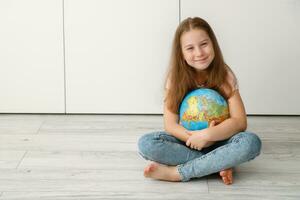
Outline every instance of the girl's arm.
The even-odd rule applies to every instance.
[[[163,114],[164,122],[164,127],[165,131],[169,133],[180,140],[185,142],[188,140],[189,136],[186,132],[187,131],[183,126],[179,125],[179,118],[177,114],[173,113],[167,108],[166,103],[164,103],[164,116]]]
[[[235,90],[233,95],[228,99],[229,110],[230,114],[230,118],[227,119],[221,123],[216,126],[215,126],[205,130],[207,130],[205,134],[203,134],[203,138],[208,141],[218,141],[227,139],[239,132],[246,130],[247,126],[247,119],[245,109],[240,95],[238,90]]]

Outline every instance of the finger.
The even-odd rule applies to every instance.
[[[186,132],[188,135],[192,135],[192,133],[187,131]]]
[[[186,146],[190,146],[190,141],[188,139],[186,142]]]
[[[203,148],[197,147],[195,145],[195,149],[199,151]]]
[[[215,126],[216,122],[213,120],[212,122],[211,120],[209,127],[211,127]]]

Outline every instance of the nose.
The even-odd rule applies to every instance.
[[[204,55],[204,52],[202,48],[197,47],[196,49],[195,47],[195,55],[196,57],[200,57]]]

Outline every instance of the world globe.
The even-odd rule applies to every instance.
[[[229,117],[229,110],[227,102],[218,92],[212,89],[204,88],[200,88],[190,92],[186,95],[181,103],[179,110],[180,124],[185,128],[192,131],[195,130],[201,130],[209,127],[210,122],[215,121],[217,125]]]

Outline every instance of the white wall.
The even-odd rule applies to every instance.
[[[62,0],[0,0],[0,22],[1,26],[0,35],[0,111],[2,113],[64,113],[64,76],[63,59]]]
[[[127,1],[115,0],[100,1],[94,0],[65,0],[65,7],[66,54],[67,113],[161,113],[162,109],[162,103],[163,81],[169,57],[173,32],[179,21],[179,6],[178,1],[170,0],[125,0]]]
[[[179,9],[179,0],[101,0],[1,0],[0,5],[0,22],[1,26],[0,37],[0,113],[162,113],[162,84],[169,58],[171,42],[181,13],[181,19],[191,16],[200,16],[207,20],[215,31],[227,62],[233,69],[239,79],[241,92],[248,114],[300,114],[300,96],[298,92],[300,84],[299,74],[300,40],[300,1],[284,0],[245,1],[233,0],[222,1],[210,0],[181,0]]]
[[[182,14],[181,19],[191,16],[199,16],[207,20],[213,28],[216,34],[223,52],[225,59],[235,72],[240,82],[240,89],[246,108],[248,114],[300,114],[300,96],[299,92],[300,86],[300,81],[299,77],[300,69],[300,1],[288,0],[253,0],[249,1],[233,0],[220,1],[216,0],[183,0],[181,6]]]

